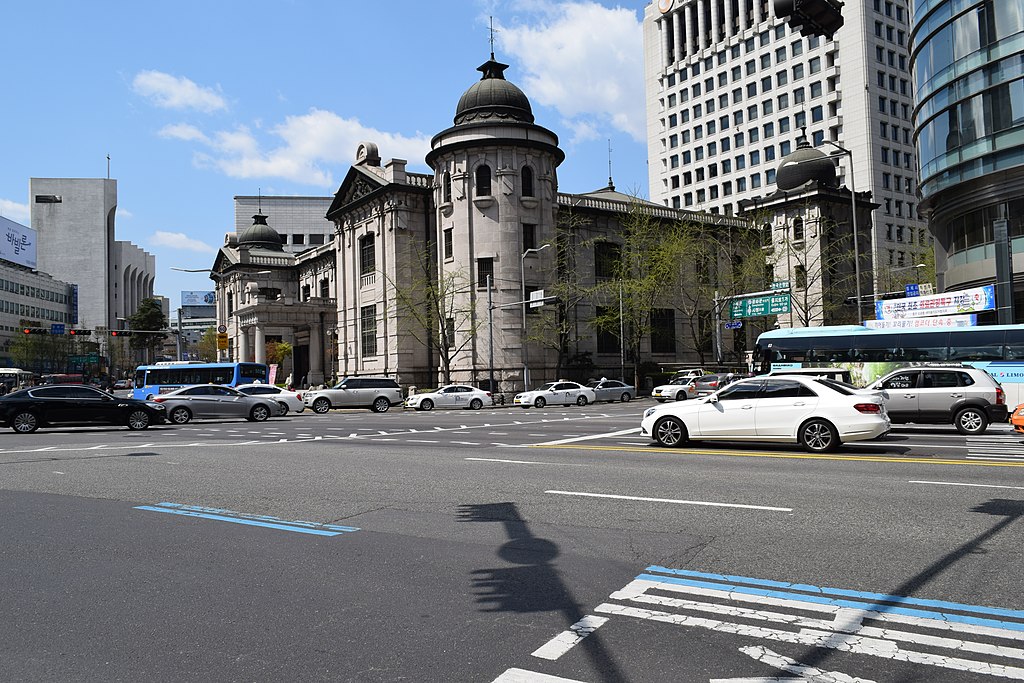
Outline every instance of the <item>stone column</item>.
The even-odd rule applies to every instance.
[[[309,337],[309,368],[307,378],[307,382],[311,385],[323,384],[324,380],[322,343],[322,336],[323,332],[322,325],[318,323],[310,324]]]
[[[734,35],[733,28],[735,17],[733,7],[734,0],[724,0],[725,4],[725,36],[727,40]]]
[[[687,51],[688,55],[694,54],[697,50],[697,45],[695,33],[693,29],[696,25],[696,0],[692,0],[685,5],[685,16],[684,29],[686,37]]]
[[[683,12],[681,8],[677,8],[671,16],[675,39],[677,61],[681,61],[689,52],[689,46],[686,36]]]
[[[722,29],[721,24],[721,19],[719,7],[720,0],[710,0],[711,31],[710,46],[716,46],[720,39],[719,37]]]
[[[761,0],[754,0],[754,16],[755,18],[754,23],[756,27],[766,20],[764,12],[762,11],[764,6],[762,4]]]
[[[707,45],[706,39],[707,19],[705,4],[705,0],[697,0],[696,6],[697,20],[697,47],[698,51],[703,50]]]
[[[254,351],[256,363],[266,363],[266,346],[265,331],[263,326],[258,324],[254,327],[255,347]]]
[[[238,355],[237,362],[245,362],[249,361],[248,354],[249,356],[248,341],[248,333],[246,328],[239,326],[238,347]]]
[[[661,40],[662,64],[667,65],[671,64],[669,44],[670,44],[670,39],[671,23],[667,17],[663,17],[658,23],[661,30]]]
[[[750,26],[749,16],[747,10],[747,4],[752,0],[739,0],[739,10],[740,14],[739,18],[740,24],[740,31],[743,32],[747,30]]]

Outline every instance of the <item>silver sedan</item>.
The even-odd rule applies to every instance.
[[[243,417],[251,421],[265,421],[268,417],[280,414],[280,407],[276,401],[262,396],[249,396],[232,388],[216,385],[197,385],[180,389],[154,398],[156,402],[163,404],[166,408],[167,419],[174,424],[185,424],[194,419],[227,419]]]
[[[590,381],[587,386],[594,390],[596,401],[607,401],[611,402],[618,401],[627,402],[636,397],[636,392],[635,387],[618,380],[606,379]]]

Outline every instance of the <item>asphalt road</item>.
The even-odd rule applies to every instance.
[[[676,450],[657,448],[634,432],[648,401],[565,408],[372,414],[363,410],[294,415],[262,423],[208,422],[136,432],[102,428],[0,434],[0,615],[0,676],[5,680],[86,680],[597,681],[859,680],[880,681],[1024,680],[1024,599],[1020,594],[1024,468],[1022,440],[1000,425],[981,437],[963,438],[950,427],[899,427],[883,442],[851,446],[832,456],[809,456],[796,447],[696,445]]]

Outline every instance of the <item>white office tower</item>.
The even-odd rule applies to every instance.
[[[919,253],[930,249],[930,238],[917,214],[917,167],[911,118],[914,104],[909,59],[910,16],[906,0],[864,0],[846,3],[843,9],[845,23],[834,38],[804,37],[773,16],[768,0],[657,0],[647,6],[643,24],[650,191],[651,200],[670,206],[730,214],[738,212],[738,202],[775,193],[775,171],[780,159],[792,151],[803,127],[814,146],[831,155],[830,140],[852,152],[855,190],[870,190],[879,207],[873,215],[872,249],[875,255],[875,292],[884,292],[896,269],[915,266]],[[840,185],[850,186],[850,158],[840,159]]]

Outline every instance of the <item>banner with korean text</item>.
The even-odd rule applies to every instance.
[[[876,318],[880,320],[894,320],[912,318],[966,314],[995,309],[995,289],[993,284],[981,287],[932,295],[909,298],[875,301]]]

